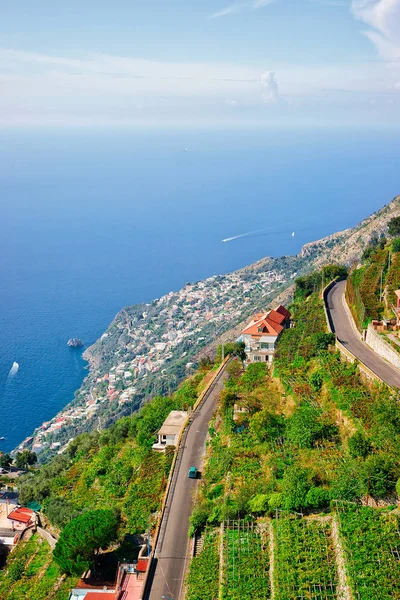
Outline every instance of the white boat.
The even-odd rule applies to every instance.
[[[9,373],[9,376],[13,376],[17,373],[19,369],[19,365],[18,363],[14,361]]]

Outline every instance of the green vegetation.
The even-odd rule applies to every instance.
[[[198,556],[194,557],[190,563],[187,581],[188,591],[186,596],[187,600],[216,600],[218,596],[219,568],[219,538],[215,531],[209,529],[205,532],[204,541],[204,547]]]
[[[300,598],[311,598],[315,600],[325,600],[337,598],[336,592],[338,580],[336,561],[330,522],[325,519],[305,519],[282,513],[274,520],[275,556],[276,563],[275,578],[276,600],[296,600]]]
[[[21,542],[9,556],[4,570],[0,571],[0,598],[6,600],[67,600],[78,575],[93,565],[95,558],[97,572],[106,574],[113,580],[118,559],[137,556],[137,548],[132,542],[132,535],[142,533],[155,524],[151,514],[159,510],[174,452],[173,448],[164,454],[153,452],[151,446],[162,423],[172,409],[187,409],[195,403],[211,364],[197,374],[186,380],[171,398],[156,397],[134,416],[121,419],[107,430],[80,435],[71,442],[66,452],[45,465],[22,476],[19,481],[21,504],[34,500],[41,502],[44,516],[55,530],[62,530],[53,557],[49,545],[35,535],[27,542]],[[106,549],[115,541],[110,551],[99,554],[98,549]],[[32,458],[24,457],[28,464]]]
[[[95,511],[89,511],[82,515],[77,517],[69,522],[63,530],[57,543],[54,552],[54,558],[63,573],[78,575],[94,567],[95,554],[98,549],[106,549],[116,539],[118,522],[114,513],[109,510],[97,510]]]
[[[382,510],[346,503],[337,503],[336,507],[337,511],[341,535],[346,556],[346,566],[354,596],[360,600],[399,600],[400,596],[399,580],[400,576],[400,518],[398,512],[392,512],[388,509]]]
[[[54,600],[68,600],[71,588],[75,585],[77,578],[70,577],[62,578],[62,574],[57,564],[53,561],[50,546],[36,534],[27,541],[21,541],[16,548],[8,557],[6,565],[0,572],[0,598],[10,600],[46,600],[50,597]]]
[[[400,236],[400,217],[394,217],[389,221],[388,228],[388,232],[390,236]]]
[[[256,528],[253,523],[241,521],[225,523],[224,552],[224,569],[222,591],[222,600],[268,600],[270,596],[269,569],[268,527],[260,523]]]
[[[279,600],[310,598],[321,600],[336,598],[338,585],[337,546],[332,530],[331,505],[355,500],[357,508],[363,499],[372,497],[380,503],[392,502],[396,487],[400,490],[400,404],[391,390],[383,385],[367,383],[361,379],[356,364],[343,362],[334,348],[332,336],[327,333],[319,285],[315,293],[309,293],[310,285],[303,279],[290,308],[295,326],[283,332],[278,344],[273,373],[269,373],[264,364],[250,364],[243,373],[239,362],[230,364],[228,380],[222,393],[218,412],[211,424],[206,463],[191,521],[191,531],[220,526],[222,522],[239,522],[244,530],[257,531],[260,525],[273,528],[275,598]],[[251,563],[242,547],[247,537],[241,532],[231,545],[236,574],[245,571],[248,583],[238,581],[228,587],[223,579],[221,591],[224,598],[251,593],[256,597],[259,592],[268,598],[269,591],[254,586],[269,552],[259,555],[257,565]],[[361,588],[362,574],[359,583],[349,566],[349,581],[361,600],[381,599],[377,587],[367,595],[367,584]],[[379,526],[387,532],[390,523],[399,523],[397,514],[369,508],[371,515],[376,514]],[[398,555],[393,536],[387,546],[398,562]],[[398,581],[399,570],[393,561],[384,570],[395,572]],[[345,551],[347,558],[354,544],[350,539]],[[398,598],[392,591],[382,598]],[[224,572],[229,568],[225,553]],[[366,536],[370,525],[365,520]],[[364,534],[359,531],[358,538],[362,540]],[[376,252],[386,252],[379,247]]]
[[[137,534],[147,530],[150,515],[159,509],[173,457],[173,452],[156,453],[150,448],[156,437],[156,433],[170,411],[176,409],[184,409],[195,404],[206,370],[188,379],[171,398],[157,397],[147,404],[135,416],[122,418],[107,430],[80,435],[69,445],[67,451],[39,469],[22,477],[20,501],[24,504],[35,499],[43,505],[43,512],[55,527],[62,528],[71,520],[88,511],[102,509],[117,510],[120,516],[119,531],[120,540],[126,534]]]

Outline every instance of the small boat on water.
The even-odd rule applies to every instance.
[[[5,439],[5,437],[4,436],[0,436],[0,441],[6,440]]]
[[[18,363],[14,361],[9,373],[9,376],[13,376],[17,373],[19,369],[19,365]]]

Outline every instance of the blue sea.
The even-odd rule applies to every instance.
[[[267,255],[280,256],[298,252],[304,243],[353,225],[391,200],[400,190],[398,167],[400,140],[397,131],[335,130],[194,131],[94,130],[45,131],[31,130],[0,130],[0,436],[7,438],[0,445],[0,450],[11,450],[40,424],[53,416],[70,401],[86,374],[82,352],[66,347],[67,338],[78,336],[88,345],[96,341],[122,306],[149,300],[196,280],[237,269]],[[258,232],[224,244],[220,240],[249,232]],[[14,361],[21,365],[14,376],[8,375]]]

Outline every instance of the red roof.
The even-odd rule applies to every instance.
[[[19,507],[11,512],[8,516],[8,519],[24,523],[29,523],[34,514],[35,513],[31,510],[23,507]]]
[[[291,315],[289,311],[282,305],[281,305],[275,309],[275,311],[285,316],[286,319],[289,319]]]
[[[147,571],[148,563],[148,558],[139,558],[136,567],[136,571],[145,572]]]
[[[271,310],[266,313],[260,314],[256,314],[248,325],[241,333],[250,335],[254,337],[269,336],[277,336],[283,331],[284,327],[282,324],[290,317],[290,313],[281,305],[275,310]]]

